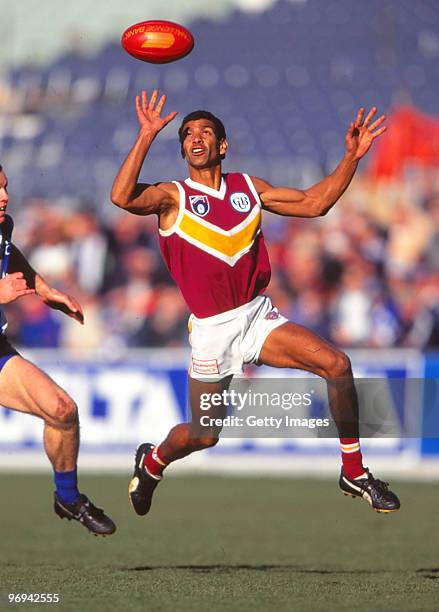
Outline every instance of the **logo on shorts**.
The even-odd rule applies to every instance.
[[[274,320],[278,319],[280,315],[277,309],[274,309],[272,310],[263,317],[267,320]]]
[[[219,374],[218,363],[216,359],[204,360],[197,359],[192,356],[192,371],[196,373],[204,375]]]
[[[251,208],[251,204],[249,196],[247,194],[240,192],[235,192],[230,197],[230,202],[233,208],[240,213],[244,213],[248,212]]]
[[[193,212],[199,216],[203,217],[209,212],[210,208],[210,204],[207,196],[203,195],[195,195],[189,196],[190,204]]]

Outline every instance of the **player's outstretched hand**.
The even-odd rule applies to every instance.
[[[42,297],[43,302],[53,309],[59,310],[82,324],[84,323],[84,315],[81,307],[77,301],[73,297],[63,293],[51,287]]]
[[[148,103],[147,91],[142,90],[141,95],[136,96],[136,110],[141,130],[149,132],[155,135],[160,131],[171,121],[176,117],[177,112],[173,111],[164,117],[161,117],[161,113],[163,109],[166,100],[166,96],[164,93],[157,102],[159,93],[158,90],[154,90]]]
[[[21,297],[32,294],[35,294],[35,289],[29,288],[26,280],[22,272],[15,272],[10,274],[9,274],[0,280],[0,304],[4,304],[9,303]]]
[[[385,115],[382,115],[371,123],[377,111],[376,107],[372,107],[364,120],[365,108],[360,108],[355,121],[350,123],[345,139],[347,153],[352,155],[357,160],[362,158],[367,152],[376,138],[386,131],[386,126],[381,126],[385,120]]]

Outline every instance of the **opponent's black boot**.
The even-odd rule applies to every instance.
[[[69,520],[75,520],[81,523],[91,533],[95,535],[112,535],[116,530],[116,526],[110,518],[106,516],[103,510],[95,506],[85,495],[81,494],[78,500],[72,503],[67,503],[59,499],[55,493],[54,500],[54,509],[57,515],[61,518],[66,518]]]

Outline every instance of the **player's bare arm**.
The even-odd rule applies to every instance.
[[[0,281],[0,285],[5,281],[9,282],[12,291],[15,291],[16,297],[9,301],[28,294],[35,294],[39,296],[43,302],[53,309],[59,310],[82,324],[84,321],[84,317],[82,309],[79,303],[73,297],[62,292],[50,286],[32,267],[23,254],[15,245],[11,245],[11,253],[8,268],[9,272],[7,276]],[[0,290],[0,301],[1,299],[1,288]]]
[[[344,157],[333,172],[318,183],[306,190],[301,190],[285,187],[274,187],[267,182],[255,177],[251,177],[261,200],[264,209],[280,215],[298,217],[315,217],[324,215],[331,209],[348,187],[355,173],[359,161],[369,150],[374,140],[386,131],[386,126],[382,125],[386,117],[382,115],[372,122],[377,110],[374,106],[364,119],[365,109],[361,108],[358,113],[355,122],[350,123],[345,138],[346,151]]]
[[[179,199],[177,187],[172,183],[147,184],[138,182],[139,174],[151,145],[159,132],[174,119],[177,113],[172,112],[162,118],[161,114],[166,100],[166,95],[162,95],[158,101],[158,91],[154,90],[149,101],[146,91],[142,91],[141,96],[136,96],[136,111],[139,124],[139,132],[136,140],[121,167],[116,177],[112,188],[111,199],[114,204],[134,214],[142,215],[157,214],[164,218],[161,222],[168,216],[173,214],[177,216]]]

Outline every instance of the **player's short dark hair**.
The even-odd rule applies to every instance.
[[[183,118],[181,125],[178,131],[179,140],[181,145],[181,149],[182,157],[184,157],[183,144],[187,134],[187,129],[185,129],[185,125],[190,121],[201,119],[206,119],[212,122],[214,127],[214,131],[216,136],[219,141],[226,139],[226,133],[224,125],[221,120],[210,112],[205,110],[197,110],[190,113]],[[221,156],[222,158],[225,156]]]

